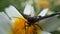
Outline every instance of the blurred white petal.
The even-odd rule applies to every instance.
[[[32,4],[26,4],[24,11],[24,14],[32,16],[34,16],[34,10],[33,6],[30,5]]]
[[[41,31],[41,34],[52,34],[50,33],[45,31]]]
[[[42,17],[46,15],[48,11],[48,8],[43,9],[41,12],[40,12],[38,16],[42,16]]]
[[[60,31],[60,27],[59,28],[58,26],[57,31]]]
[[[50,15],[54,13],[53,11],[49,11],[48,10],[47,15]]]
[[[43,20],[42,23],[44,23],[40,26],[44,29],[42,30],[50,32],[57,30],[58,27],[60,27],[60,19],[55,16],[54,17],[48,18]]]
[[[24,18],[21,14],[22,13],[18,13],[20,12],[13,6],[11,5],[7,8],[5,8],[5,11],[8,16],[13,20],[11,20],[14,24],[15,18],[13,17],[19,18],[17,17],[21,18],[19,17]]]
[[[0,34],[12,34],[12,24],[8,17],[7,16],[4,12],[0,12]]]
[[[10,18],[17,17],[22,17],[22,16],[19,12],[14,6],[10,5],[9,7],[5,9],[5,11]]]

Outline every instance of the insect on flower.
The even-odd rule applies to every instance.
[[[6,8],[6,12],[8,16],[12,19],[13,23],[13,28],[14,26],[13,30],[14,28],[14,34],[40,34],[42,30],[42,28],[37,24],[35,23],[37,22],[44,19],[57,15],[59,15],[60,13],[56,13],[46,16],[45,15],[47,12],[48,9],[44,9],[38,16],[34,16],[32,17],[26,14],[27,13],[24,14],[20,12],[20,14],[17,9],[16,11],[16,8],[14,6],[10,5],[10,7]],[[44,13],[43,15],[41,14]],[[45,10],[46,12],[44,12]],[[8,8],[9,8],[10,9],[8,9]],[[11,10],[11,8],[12,8],[12,9]],[[9,10],[9,13],[8,11]]]
[[[60,13],[55,13],[50,15],[51,15],[45,16],[48,11],[48,8],[46,8],[42,10],[42,12],[37,16],[34,15],[34,8],[31,5],[27,4],[27,6],[25,7],[24,13],[21,13],[21,11],[17,9],[16,7],[14,7],[13,5],[10,5],[10,3],[7,1],[6,3],[3,3],[3,2],[6,2],[4,0],[2,1],[1,7],[0,7],[2,12],[0,13],[0,34],[50,34],[49,31],[48,32],[46,30],[43,30],[43,28],[42,28],[43,26],[40,26],[40,24],[39,23],[37,24],[37,22],[56,15],[59,15]],[[46,7],[50,7],[50,4],[47,2],[48,4],[46,4],[47,6]],[[42,6],[42,5],[45,5],[44,3],[47,3],[45,2],[41,5],[43,9],[45,6]],[[54,28],[50,29],[51,27],[48,27],[48,30],[50,29],[50,30],[53,30]],[[37,5],[40,8],[40,4],[37,3]],[[7,3],[8,2],[8,5],[6,5]],[[3,4],[5,4],[3,7]],[[9,5],[9,7],[7,7]],[[4,10],[3,12],[2,10]],[[60,23],[58,23],[60,25]],[[57,25],[55,25],[57,27]],[[45,29],[45,26],[44,29]],[[6,5],[6,7],[5,6]],[[41,2],[42,3],[42,2]],[[13,4],[14,4],[14,3]],[[5,11],[5,12],[4,12]],[[59,21],[60,22],[60,21]],[[49,23],[48,23],[49,24]],[[53,23],[54,24],[54,23]],[[39,24],[39,25],[38,25]],[[49,26],[49,25],[48,25]]]

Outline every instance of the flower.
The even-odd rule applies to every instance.
[[[24,18],[22,14],[18,12],[18,10],[14,6],[11,5],[9,7],[5,8],[5,12],[2,12],[0,13],[0,24],[1,24],[1,28],[0,28],[1,34],[25,34],[27,32],[28,34],[30,34],[30,32],[35,32],[36,33],[36,31],[39,32],[39,34],[51,34],[49,32],[51,32],[53,30],[54,31],[56,29],[56,27],[58,27],[60,25],[60,23],[57,23],[55,24],[56,21],[54,21],[56,19],[59,20],[56,18],[51,20],[51,21],[48,21],[48,20],[51,19],[50,17],[49,19],[43,21],[44,22],[41,27],[43,28],[43,30],[37,28],[37,30],[36,31],[34,30],[35,27],[31,26],[28,29],[26,26],[25,28],[21,28],[21,29],[19,29],[20,27],[24,27],[23,25],[24,25],[24,22],[25,24],[28,25],[28,24],[26,24],[25,22],[28,22],[27,19]],[[27,11],[27,8],[25,7],[24,14],[30,15],[31,17],[35,15],[31,15],[34,14],[34,8],[31,5],[28,5],[28,8],[29,10],[28,11],[29,13],[26,12]],[[47,8],[43,9],[43,11],[38,16],[42,16],[42,17],[45,16],[46,13],[47,13],[48,9]],[[49,22],[52,22],[52,23],[49,24]],[[38,23],[38,25],[42,25]],[[28,30],[25,29],[26,27]],[[55,22],[52,22],[52,20]],[[33,13],[31,14],[31,12]],[[48,21],[48,23],[46,21]],[[58,24],[57,26],[56,24]],[[31,34],[33,34],[33,33],[31,33]],[[30,7],[29,6],[30,6]],[[31,10],[31,11],[30,11]],[[32,11],[33,11],[33,12]],[[58,22],[58,21],[57,21]],[[46,23],[45,23],[46,22]],[[19,25],[20,24],[20,25]],[[51,24],[52,24],[52,25]],[[53,25],[54,24],[54,25]],[[45,28],[44,28],[45,27]],[[24,30],[23,30],[24,29]]]

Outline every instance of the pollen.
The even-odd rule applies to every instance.
[[[29,26],[27,23],[29,22],[25,19],[21,18],[17,18],[14,23],[13,25],[14,27],[14,34],[37,34],[37,30],[35,26],[33,25]]]

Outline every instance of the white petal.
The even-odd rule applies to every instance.
[[[42,25],[40,26],[42,27],[44,31],[48,31],[51,32],[57,30],[58,27],[60,27],[60,19],[59,19],[55,16],[44,20]]]
[[[6,14],[4,12],[0,12],[0,34],[12,34],[12,24],[10,20]]]
[[[5,9],[5,11],[10,18],[17,17],[22,17],[22,16],[14,6],[10,5],[9,7]]]
[[[34,10],[33,6],[30,5],[32,4],[26,4],[24,11],[24,14],[32,16],[34,16]]]
[[[60,31],[60,27],[59,28],[58,26],[57,31]]]
[[[46,15],[48,11],[48,8],[43,9],[41,12],[40,12],[38,16],[42,16],[42,17]]]
[[[52,34],[50,32],[42,31],[41,34]]]

